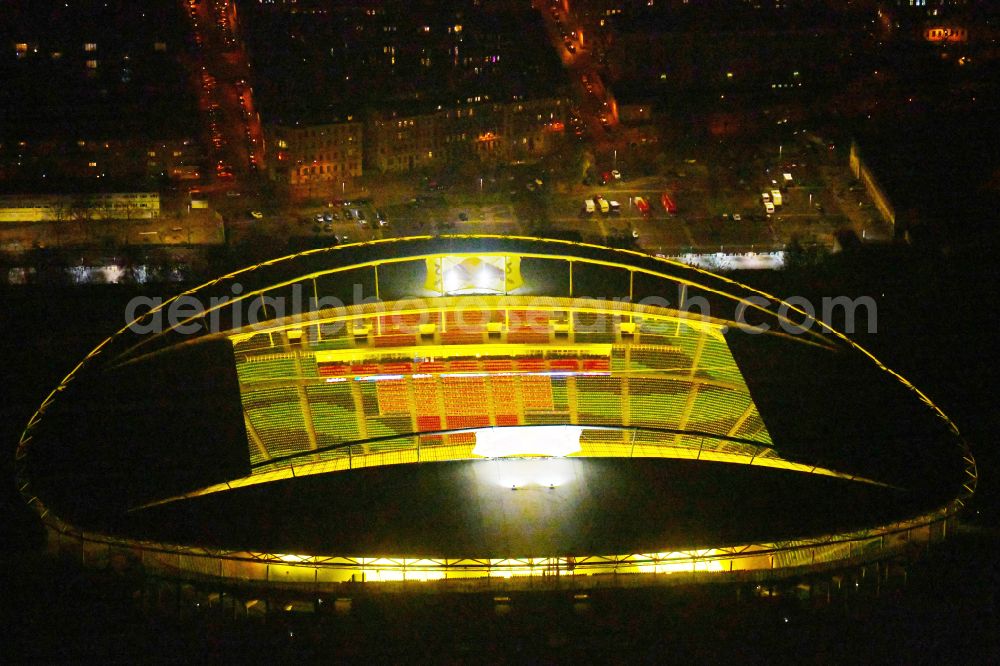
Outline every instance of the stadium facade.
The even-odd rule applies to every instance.
[[[956,427],[926,396],[845,336],[779,299],[705,271],[634,252],[563,241],[487,235],[396,239],[310,251],[240,270],[150,309],[96,348],[48,397],[26,428],[16,455],[20,491],[44,520],[52,551],[99,566],[127,560],[157,575],[316,589],[348,582],[462,585],[540,584],[573,576],[578,585],[643,585],[674,578],[716,581],[771,578],[884,558],[945,537],[976,482],[975,463]],[[616,485],[644,484],[661,505],[646,512],[612,499]],[[417,514],[441,534],[399,537]],[[418,475],[426,487],[395,498],[377,488],[396,490]],[[419,515],[405,497],[421,497],[427,508]],[[625,535],[614,533],[616,522],[637,528]],[[716,517],[741,524],[704,527]],[[460,512],[475,503],[475,519]]]

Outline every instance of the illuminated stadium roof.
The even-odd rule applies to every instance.
[[[156,569],[181,574],[291,582],[427,579],[528,574],[714,572],[791,567],[878,557],[907,541],[937,539],[975,485],[975,465],[955,427],[923,394],[821,322],[792,336],[804,313],[730,280],[638,253],[536,238],[456,237],[387,240],[302,253],[233,273],[150,310],[96,349],[49,398],[29,424],[17,453],[22,492],[44,517],[57,549],[85,549],[91,560],[126,550]],[[737,323],[749,322],[772,331],[746,333]]]

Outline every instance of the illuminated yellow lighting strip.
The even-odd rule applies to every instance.
[[[260,455],[265,459],[270,459],[271,457],[266,446],[255,429],[247,413],[244,408],[243,412],[244,424],[249,438],[251,442],[257,450]]]
[[[750,417],[755,413],[759,414],[755,403],[752,400],[750,403],[727,434],[727,436],[732,437],[736,435]]]
[[[323,316],[322,311],[304,313],[300,316],[247,325],[237,331],[224,334],[235,344],[251,339],[257,335],[334,324],[390,318],[457,313],[482,310],[543,312],[594,315],[625,316],[674,323],[681,323],[697,330],[706,332],[717,339],[724,339],[722,330],[735,322],[672,309],[635,304],[601,305],[601,301],[591,301],[560,296],[476,296],[472,302],[466,297],[440,297],[429,299],[430,305],[410,305],[408,300],[391,302],[393,309],[385,309],[386,302],[346,308],[347,313]],[[477,332],[487,332],[483,325]],[[545,322],[545,330],[549,330],[549,322]]]
[[[473,453],[473,444],[443,444],[408,448],[393,451],[345,454],[339,458],[300,463],[264,471],[134,507],[132,512],[184,500],[246,487],[306,476],[348,471],[361,468],[433,462],[484,460]],[[887,488],[894,486],[871,479],[809,464],[795,462],[776,457],[761,457],[761,451],[774,451],[762,445],[752,445],[755,451],[743,453],[721,452],[688,446],[626,443],[620,441],[594,442],[582,440],[581,451],[570,456],[576,458],[603,457],[681,459],[748,465],[825,476]],[[581,425],[586,430],[603,430],[599,427]],[[400,440],[412,439],[412,436],[400,436]]]
[[[303,376],[257,379],[240,382],[241,390],[255,390],[277,388],[293,388],[304,382],[311,386],[321,386],[332,382],[393,380],[420,377],[468,378],[473,377],[593,377],[597,376],[630,379],[653,379],[687,384],[691,386],[707,386],[725,389],[749,396],[746,384],[695,376],[688,374],[671,374],[684,368],[668,370],[649,368],[632,370],[530,371],[511,370],[507,371],[424,371],[387,375],[356,375],[350,372],[340,376]],[[756,412],[756,404],[750,403],[751,415]]]
[[[25,460],[38,424],[57,394],[73,381],[80,369],[100,353],[107,344],[146,318],[159,312],[181,297],[188,296],[246,273],[298,257],[349,249],[361,246],[389,246],[393,243],[410,243],[435,240],[435,236],[414,236],[373,241],[330,248],[319,248],[274,259],[235,271],[187,290],[153,308],[141,317],[125,324],[120,330],[100,343],[64,377],[62,381],[45,399],[29,420],[19,440],[15,455],[15,476],[18,488],[24,498],[51,528],[68,527],[56,517],[32,491],[26,472]],[[815,319],[816,323],[829,333],[867,357],[878,367],[910,390],[941,419],[957,439],[968,479],[963,485],[964,493],[931,516],[951,515],[975,492],[978,476],[976,462],[957,426],[928,396],[897,372],[891,369],[866,349],[821,320]],[[807,319],[809,314],[771,294],[727,277],[665,258],[654,257],[631,250],[605,248],[599,245],[580,242],[519,236],[487,235],[457,235],[439,237],[446,240],[450,238],[527,241],[552,246],[578,247],[640,258],[644,261],[653,261],[732,285],[786,307]],[[737,302],[740,298],[680,277],[611,262],[592,261],[581,257],[565,257],[568,262],[578,261],[635,270],[680,284],[692,286]],[[765,307],[750,303],[748,307],[789,322]],[[300,277],[282,284],[289,284],[332,272],[327,270]],[[399,260],[408,261],[430,256],[448,256],[441,253],[418,255]],[[529,256],[546,259],[560,259],[550,254],[533,253]],[[926,516],[913,520],[928,520]],[[259,295],[267,289],[252,294]],[[129,353],[135,345],[123,353]]]
[[[370,361],[388,356],[404,356],[412,358],[418,358],[481,357],[485,360],[496,357],[531,356],[553,351],[565,351],[592,356],[610,357],[613,345],[608,343],[554,344],[524,344],[485,343],[479,344],[435,345],[419,345],[400,347],[391,347],[320,350],[313,352],[317,363],[356,361]]]
[[[217,562],[215,577],[284,584],[336,583],[350,580],[376,583],[402,580],[422,581],[469,578],[501,578],[560,575],[708,573],[764,571],[780,577],[781,571],[865,562],[931,539],[930,525],[946,520],[954,512],[940,509],[913,518],[867,529],[800,539],[616,555],[585,555],[550,557],[484,558],[467,557],[439,558],[389,555],[367,556],[342,556],[219,550],[116,537],[82,532],[55,518],[47,526],[63,540],[71,540],[93,552],[96,546],[132,553],[143,551],[154,555],[146,560],[147,570],[174,576],[188,572],[203,575],[212,567],[206,561]]]
[[[435,252],[418,254],[411,256],[387,257],[305,274],[255,290],[244,292],[222,303],[206,308],[197,315],[183,320],[161,332],[150,335],[123,352],[122,357],[130,354],[133,350],[179,327],[190,323],[220,309],[229,307],[248,298],[254,298],[269,291],[326,275],[377,266],[432,258],[461,257],[509,256],[511,251],[467,251],[463,252]],[[251,271],[285,261],[322,252],[336,252],[356,247],[434,239],[486,239],[524,241],[574,246],[608,252],[609,248],[597,245],[578,242],[517,236],[483,235],[448,235],[439,237],[423,236],[383,239],[328,248],[318,248],[270,260],[238,270],[187,291],[155,307],[123,328],[119,333],[162,309],[174,300]],[[732,301],[745,303],[746,307],[760,311],[794,326],[799,325],[792,320],[755,303],[746,302],[726,292],[677,276],[672,276],[645,268],[622,263],[592,258],[531,252],[518,252],[519,257],[583,263],[640,273],[702,290]],[[611,249],[611,253],[622,253],[688,270],[728,282],[778,301],[782,301],[763,292],[704,270],[664,258],[660,258],[629,250]],[[808,330],[804,333],[822,339],[818,333]],[[807,318],[807,313],[793,306],[789,306]]]

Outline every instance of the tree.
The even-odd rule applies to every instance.
[[[94,207],[89,199],[85,196],[76,196],[69,204],[69,217],[73,222],[79,236],[83,238],[86,242],[91,242],[95,235],[95,229],[96,223],[101,217],[100,210]]]
[[[785,270],[795,271],[812,268],[824,262],[829,254],[828,248],[818,243],[805,243],[797,236],[793,236],[785,248]]]

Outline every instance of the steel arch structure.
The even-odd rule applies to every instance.
[[[118,553],[139,557],[150,569],[171,574],[311,585],[349,580],[383,581],[601,573],[695,573],[709,578],[730,572],[770,572],[878,558],[915,542],[937,540],[976,488],[976,463],[955,425],[925,394],[838,330],[774,296],[722,276],[662,258],[581,243],[521,237],[456,236],[391,239],[303,252],[242,269],[179,294],[130,322],[87,355],[48,396],[26,426],[16,452],[18,489],[48,527],[53,547],[104,559]],[[553,406],[498,414],[494,397],[502,384],[516,393],[557,381],[578,400],[586,385],[607,384],[600,390],[622,414],[641,415],[626,403],[653,382],[686,388],[654,394],[674,401],[664,422],[611,422],[566,409],[559,422],[585,427],[580,456],[683,458],[769,467],[891,487],[893,483],[783,455],[764,429],[743,432],[746,423],[760,417],[723,337],[727,328],[745,324],[732,318],[710,317],[656,304],[633,303],[637,277],[702,293],[791,326],[809,320],[820,330],[807,330],[797,341],[823,348],[842,347],[869,360],[878,370],[906,388],[947,428],[965,475],[952,499],[936,508],[865,529],[763,543],[709,544],[655,553],[560,555],[542,552],[523,558],[455,557],[264,553],[126,538],[75,527],[53,513],[33,490],[27,464],[43,419],[65,390],[94,366],[117,367],[140,364],[196,339],[228,339],[234,347],[244,405],[251,474],[132,505],[132,511],[257,484],[377,465],[477,459],[470,436],[486,428],[524,428],[554,425],[531,421]],[[565,266],[566,278],[552,294],[523,294],[505,287],[457,296],[448,294],[441,279],[441,293],[387,301],[385,276],[394,266],[487,257],[549,262]],[[319,301],[320,279],[368,273],[378,301],[345,307],[308,309],[282,317],[272,316],[250,325],[215,331],[207,324],[193,339],[178,335],[184,327],[206,322],[222,309],[246,306],[304,284]],[[574,267],[594,267],[628,276],[627,301],[597,302],[574,294]],[[148,335],[133,332],[183,299],[202,297],[238,282],[247,279],[252,286]],[[482,387],[491,398],[479,421],[467,425],[445,409],[448,384]],[[345,385],[337,399],[358,408],[347,438],[313,414],[320,407],[329,411],[326,387]],[[410,409],[410,421],[393,432],[370,432],[364,422],[386,414],[359,416],[374,395],[379,409],[395,400],[398,414]],[[284,442],[261,435],[265,423],[280,411],[302,425],[291,450]],[[710,386],[740,397],[739,414],[727,414],[730,404],[700,404],[699,386]],[[515,338],[523,329],[511,325],[511,313],[535,313],[535,337]],[[435,393],[442,410],[427,410],[421,426],[415,397]],[[629,356],[640,351],[650,358],[680,358],[686,365],[638,364]],[[471,312],[489,313],[455,333],[454,315]],[[690,425],[699,408],[709,414],[707,431]],[[602,318],[606,327],[580,331],[585,317]],[[780,313],[747,296],[783,305]],[[714,353],[713,364],[701,363],[707,348]],[[399,358],[415,359],[401,371]],[[500,358],[509,365],[483,365]],[[676,327],[672,339],[662,329]],[[272,401],[260,408],[260,395]]]

